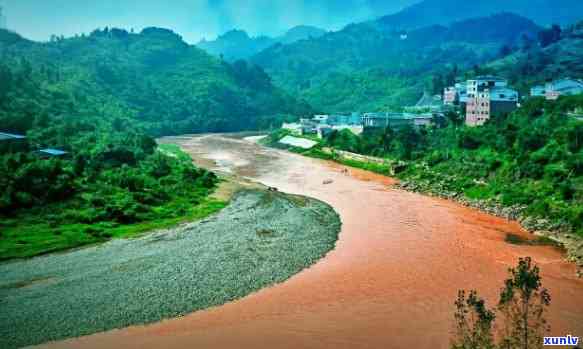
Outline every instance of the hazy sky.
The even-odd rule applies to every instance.
[[[118,27],[138,30],[148,26],[158,26],[172,29],[183,36],[188,42],[195,43],[203,37],[211,39],[227,30],[235,28],[247,30],[251,35],[264,34],[279,34],[293,26],[301,24],[315,25],[327,29],[338,29],[347,24],[372,18],[398,11],[402,7],[420,0],[140,0],[97,0],[93,1],[81,0],[0,0],[3,5],[9,28],[28,38],[36,40],[47,40],[52,34],[69,36],[79,33],[87,33],[98,27]]]

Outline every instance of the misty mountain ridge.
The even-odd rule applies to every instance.
[[[548,26],[552,24],[566,25],[574,23],[583,17],[583,1],[579,0],[479,0],[470,1],[449,0],[425,0],[412,5],[397,13],[379,18],[374,23],[382,29],[389,30],[399,29],[406,30],[418,28],[436,24],[447,25],[451,23],[477,17],[482,17],[502,12],[511,12],[530,19],[540,25]]]
[[[413,103],[419,98],[425,88],[427,77],[436,70],[456,64],[462,69],[490,61],[499,54],[501,47],[517,45],[523,37],[535,38],[542,28],[529,19],[510,13],[501,13],[487,17],[475,18],[453,23],[448,26],[434,25],[406,32],[395,30],[382,30],[370,22],[350,25],[337,32],[331,32],[319,38],[300,41],[292,44],[271,46],[253,57],[251,61],[263,67],[272,77],[275,84],[308,101],[316,108],[325,111],[355,110],[392,108]]]
[[[221,56],[228,61],[233,61],[239,59],[246,59],[271,46],[277,44],[290,44],[302,40],[312,38],[317,38],[325,34],[325,30],[316,27],[304,25],[300,25],[290,29],[284,34],[277,37],[262,36],[252,37],[245,31],[236,29],[231,30],[221,35],[215,40],[208,41],[204,39],[197,43],[198,47],[215,56]]]

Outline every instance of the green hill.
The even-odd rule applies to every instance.
[[[242,63],[231,65],[207,54],[202,50],[187,44],[176,34],[168,30],[149,27],[137,35],[118,29],[95,31],[89,36],[64,39],[56,38],[48,43],[37,43],[15,38],[15,34],[4,31],[0,32],[0,53],[6,66],[10,67],[15,62],[26,61],[31,74],[45,75],[43,89],[70,93],[75,101],[69,113],[76,113],[87,108],[86,101],[81,101],[74,95],[84,93],[91,97],[91,102],[100,100],[96,109],[117,107],[120,111],[100,110],[99,114],[107,118],[114,114],[122,115],[135,121],[150,134],[157,135],[214,131],[233,131],[266,127],[281,120],[283,114],[304,114],[308,106],[299,103],[272,85],[270,79],[260,68]],[[56,71],[56,76],[46,76],[46,71]],[[18,114],[10,116],[18,118]]]
[[[507,77],[513,85],[517,87],[523,94],[528,94],[531,85],[539,84],[562,77],[583,78],[583,21],[564,29],[556,41],[543,48],[534,44],[525,49],[520,49],[505,57],[494,61],[483,67],[484,71]]]
[[[307,108],[273,86],[268,76],[260,69],[242,62],[231,65],[214,58],[197,48],[184,43],[179,36],[167,30],[150,27],[137,35],[117,29],[95,31],[89,37],[55,38],[46,44],[33,42],[7,31],[0,31],[0,132],[27,134],[26,142],[9,147],[3,139],[0,148],[0,260],[29,256],[130,235],[203,217],[224,207],[224,203],[207,198],[218,182],[214,174],[194,166],[189,156],[174,148],[158,147],[153,136],[196,132],[241,130],[263,128],[282,120],[289,114],[302,114]],[[58,148],[67,154],[46,159],[34,152],[43,148]]]
[[[436,73],[444,74],[490,61],[497,56],[502,46],[516,45],[523,36],[535,37],[540,28],[530,20],[508,13],[454,23],[447,27],[436,25],[407,32],[382,30],[377,23],[365,23],[349,25],[341,31],[329,33],[319,38],[305,40],[288,45],[275,45],[254,56],[251,61],[261,66],[273,77],[275,84],[300,97],[305,99],[317,109],[324,111],[377,110],[396,107],[414,103],[426,89],[439,91],[438,86],[432,86],[432,75]]]

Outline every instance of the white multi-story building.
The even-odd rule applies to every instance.
[[[468,80],[467,85],[466,122],[467,126],[479,126],[484,124],[493,114],[500,113],[507,113],[516,109],[519,101],[518,96],[518,92],[512,89],[508,88],[508,82],[504,79],[492,76],[481,76],[473,80]]]
[[[467,81],[467,94],[468,98],[475,98],[479,92],[485,89],[491,89],[495,87],[507,87],[508,85],[507,80],[499,77],[493,76],[478,76],[477,78]]]

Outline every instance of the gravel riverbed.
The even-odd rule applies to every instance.
[[[202,221],[128,240],[114,240],[104,244],[66,253],[54,254],[31,259],[0,264],[0,348],[13,348],[73,337],[176,317],[198,310],[219,305],[240,298],[264,287],[281,282],[316,262],[334,247],[340,230],[340,219],[331,207],[317,200],[274,192],[251,190],[237,194],[229,206],[217,214]]]

